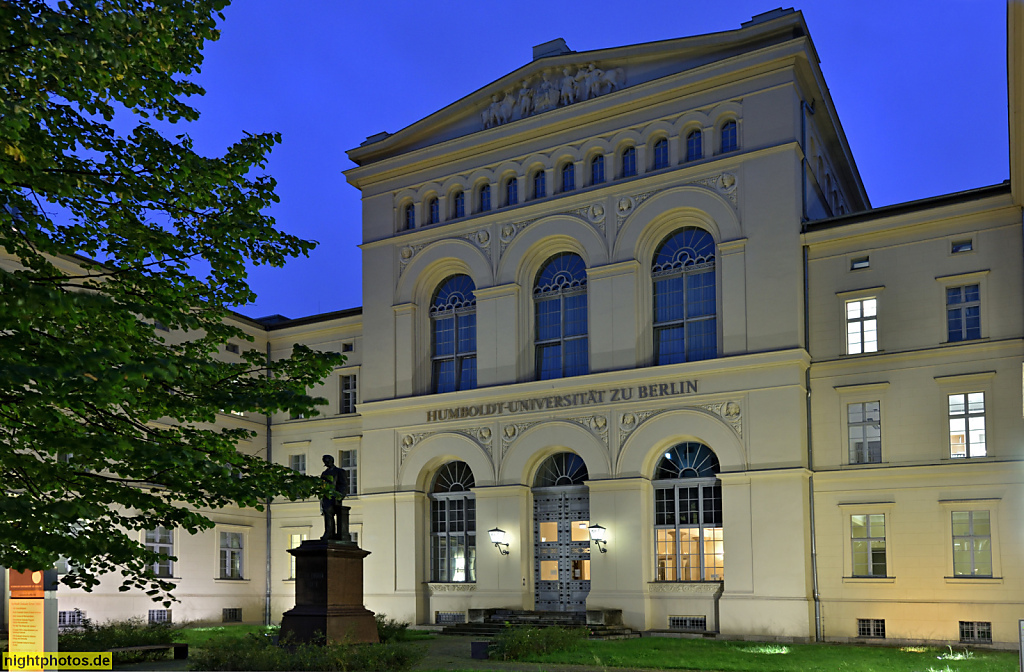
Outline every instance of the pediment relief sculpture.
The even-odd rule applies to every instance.
[[[584,66],[564,66],[559,73],[558,68],[541,71],[539,78],[533,77],[522,80],[518,86],[511,87],[502,93],[493,94],[489,105],[481,114],[483,128],[487,129],[553,109],[596,97],[625,87],[625,71],[621,68],[602,70],[593,63],[589,63]]]

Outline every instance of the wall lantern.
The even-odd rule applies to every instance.
[[[591,540],[597,543],[599,551],[602,553],[607,553],[606,547],[601,544],[607,544],[606,532],[606,528],[597,524],[589,526],[588,531],[589,530]]]
[[[489,536],[491,541],[502,555],[508,555],[509,553],[508,549],[507,534],[504,530],[496,527],[488,531]]]

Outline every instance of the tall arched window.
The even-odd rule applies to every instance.
[[[653,147],[653,167],[655,170],[668,167],[669,163],[669,154],[668,139],[662,138],[655,143]]]
[[[694,161],[703,158],[702,149],[702,133],[700,129],[694,129],[686,136],[687,150],[686,161]]]
[[[438,393],[476,388],[476,355],[475,286],[471,278],[465,275],[454,275],[445,280],[436,291],[429,311],[432,331],[432,391]]]
[[[591,162],[591,183],[595,185],[603,183],[605,180],[605,174],[604,155],[596,155]]]
[[[478,202],[479,212],[486,212],[491,210],[491,189],[489,184],[485,184],[480,187],[479,191]]]
[[[415,209],[413,204],[407,204],[404,210],[404,222],[403,220],[404,230],[412,230],[415,226]]]
[[[710,234],[700,228],[688,227],[677,231],[664,240],[656,250],[652,264],[655,362],[658,365],[717,358],[717,342],[715,244]]]
[[[464,192],[460,190],[453,193],[451,215],[452,219],[465,217],[465,196]]]
[[[656,581],[722,581],[724,577],[724,551],[721,485],[717,478],[720,469],[718,459],[712,450],[701,443],[687,442],[668,448],[659,461],[654,476],[654,489]]]
[[[475,486],[475,479],[468,465],[460,460],[445,463],[435,476],[429,497],[431,508],[431,582],[475,582],[475,495],[469,490]]]
[[[534,173],[533,178],[533,199],[539,199],[546,196],[546,175],[543,169]]]
[[[629,147],[622,153],[621,160],[621,173],[622,177],[631,177],[637,175],[636,162],[636,151],[634,147]]]
[[[566,192],[575,190],[575,178],[574,163],[567,163],[562,167],[561,174],[562,186],[561,191]]]
[[[509,178],[505,184],[506,206],[516,205],[518,202],[518,182],[517,178],[513,176],[514,177]]]
[[[436,224],[440,222],[439,213],[439,201],[435,196],[428,200],[427,217],[427,224]]]
[[[721,153],[734,151],[738,148],[737,129],[737,125],[736,121],[729,121],[722,126],[721,133]]]
[[[573,253],[563,253],[550,258],[537,275],[534,287],[536,330],[536,377],[541,380],[588,374],[587,282],[585,265],[581,257]]]

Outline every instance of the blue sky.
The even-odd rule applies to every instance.
[[[255,268],[249,279],[259,299],[239,311],[254,317],[278,313],[292,318],[361,305],[360,236],[361,209],[358,191],[347,184],[341,171],[353,166],[344,153],[378,131],[397,131],[530,61],[532,46],[562,36],[576,52],[734,29],[751,16],[775,8],[776,4],[743,0],[717,4],[673,1],[559,3],[543,2],[422,2],[327,0],[238,0],[226,10],[220,41],[207,45],[205,65],[196,80],[208,90],[204,98],[193,101],[203,117],[187,128],[200,152],[219,155],[244,132],[281,131],[284,141],[272,153],[267,171],[277,179],[280,202],[271,210],[280,228],[321,243],[308,259],[296,259],[283,269]],[[1009,178],[1006,73],[1006,4],[1001,0],[842,2],[831,0],[793,5],[804,12],[830,90],[874,207],[997,183]]]

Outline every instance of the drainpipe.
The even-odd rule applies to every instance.
[[[267,496],[265,506],[266,527],[265,540],[265,601],[264,626],[271,626],[271,593],[272,589],[271,572],[271,549],[272,521],[271,506],[272,498]],[[266,461],[272,464],[272,435],[271,414],[268,413],[265,418]],[[267,377],[270,377],[269,365],[271,356],[271,345],[268,339],[266,347],[266,354],[268,365]]]
[[[809,487],[809,516],[811,555],[812,591],[814,607],[815,629],[815,641],[820,643],[823,639],[821,607],[819,589],[816,544],[815,510],[813,474],[812,407],[810,365],[805,372],[806,404],[806,429],[807,463],[810,474],[808,483]],[[804,346],[809,355],[809,287],[808,246],[803,244],[804,318]]]

